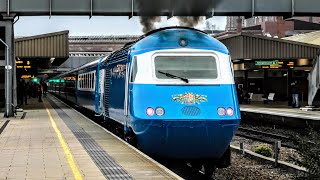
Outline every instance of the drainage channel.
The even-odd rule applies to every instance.
[[[21,118],[22,119],[24,119],[26,116],[27,112],[24,112]]]
[[[48,100],[51,105],[57,112],[60,117],[61,118],[76,137],[93,160],[103,174],[107,179],[133,179],[113,158],[102,149],[92,137],[88,134],[71,118],[51,99],[49,97]]]

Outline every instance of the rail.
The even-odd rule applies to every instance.
[[[239,127],[236,135],[242,137],[249,139],[260,141],[265,143],[272,144],[276,141],[279,140],[281,141],[283,147],[292,148],[292,149],[296,149],[299,147],[293,142],[295,142],[294,139],[291,138],[287,136],[276,134],[264,132],[252,129],[247,128]]]

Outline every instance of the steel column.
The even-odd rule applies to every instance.
[[[17,105],[17,79],[16,74],[17,76],[16,63],[15,51],[14,40],[14,19],[13,17],[11,21],[12,27],[12,31],[11,35],[12,39],[11,54],[12,62],[13,69],[12,67],[13,72],[12,70],[13,84],[12,82],[13,86],[13,107],[16,107]]]
[[[3,17],[3,18],[5,22],[5,40],[7,49],[6,56],[6,67],[5,80],[6,108],[5,117],[9,117],[13,116],[13,105],[14,107],[13,99],[15,98],[16,99],[17,97],[13,97],[13,93],[16,89],[15,87],[16,79],[14,79],[15,75],[13,72],[15,72],[15,63],[13,51],[14,43],[13,27],[13,23],[14,17]]]
[[[7,0],[7,16],[11,15],[10,14],[10,0]]]
[[[6,51],[5,55],[6,63],[5,67],[6,71],[5,76],[5,112],[4,116],[6,117],[10,117],[10,112],[12,112],[12,110],[9,95],[10,97],[10,92],[8,88],[9,84],[10,84],[9,81],[10,81],[9,79],[10,71],[12,68],[13,67],[9,65],[9,48],[8,44],[6,44],[1,38],[0,40],[6,47]]]
[[[89,19],[91,19],[93,15],[93,0],[90,0],[90,15]]]

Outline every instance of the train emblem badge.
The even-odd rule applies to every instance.
[[[182,104],[200,104],[202,102],[207,102],[207,97],[208,96],[204,95],[195,94],[191,92],[185,92],[187,93],[183,94],[172,95],[172,100],[178,102]]]

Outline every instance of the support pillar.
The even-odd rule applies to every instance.
[[[240,16],[239,15],[236,21],[237,23],[237,33],[241,33],[242,29],[242,20]]]
[[[14,114],[13,108],[16,104],[17,99],[16,94],[16,68],[14,54],[14,35],[13,26],[14,16],[7,16],[3,15],[3,19],[5,23],[5,41],[9,48],[5,55],[8,60],[8,66],[12,68],[10,68],[6,69],[5,78],[5,84],[6,104],[6,108],[5,117],[12,117]]]
[[[288,69],[287,72],[287,92],[288,102],[288,106],[291,106],[292,105],[292,101],[291,86],[292,81],[293,83],[292,73],[292,69]]]
[[[244,83],[244,91],[245,89],[248,93],[248,70],[245,70]]]
[[[270,89],[267,89],[268,85],[268,69],[263,69],[263,90],[268,91],[266,92],[270,92],[268,90]]]

